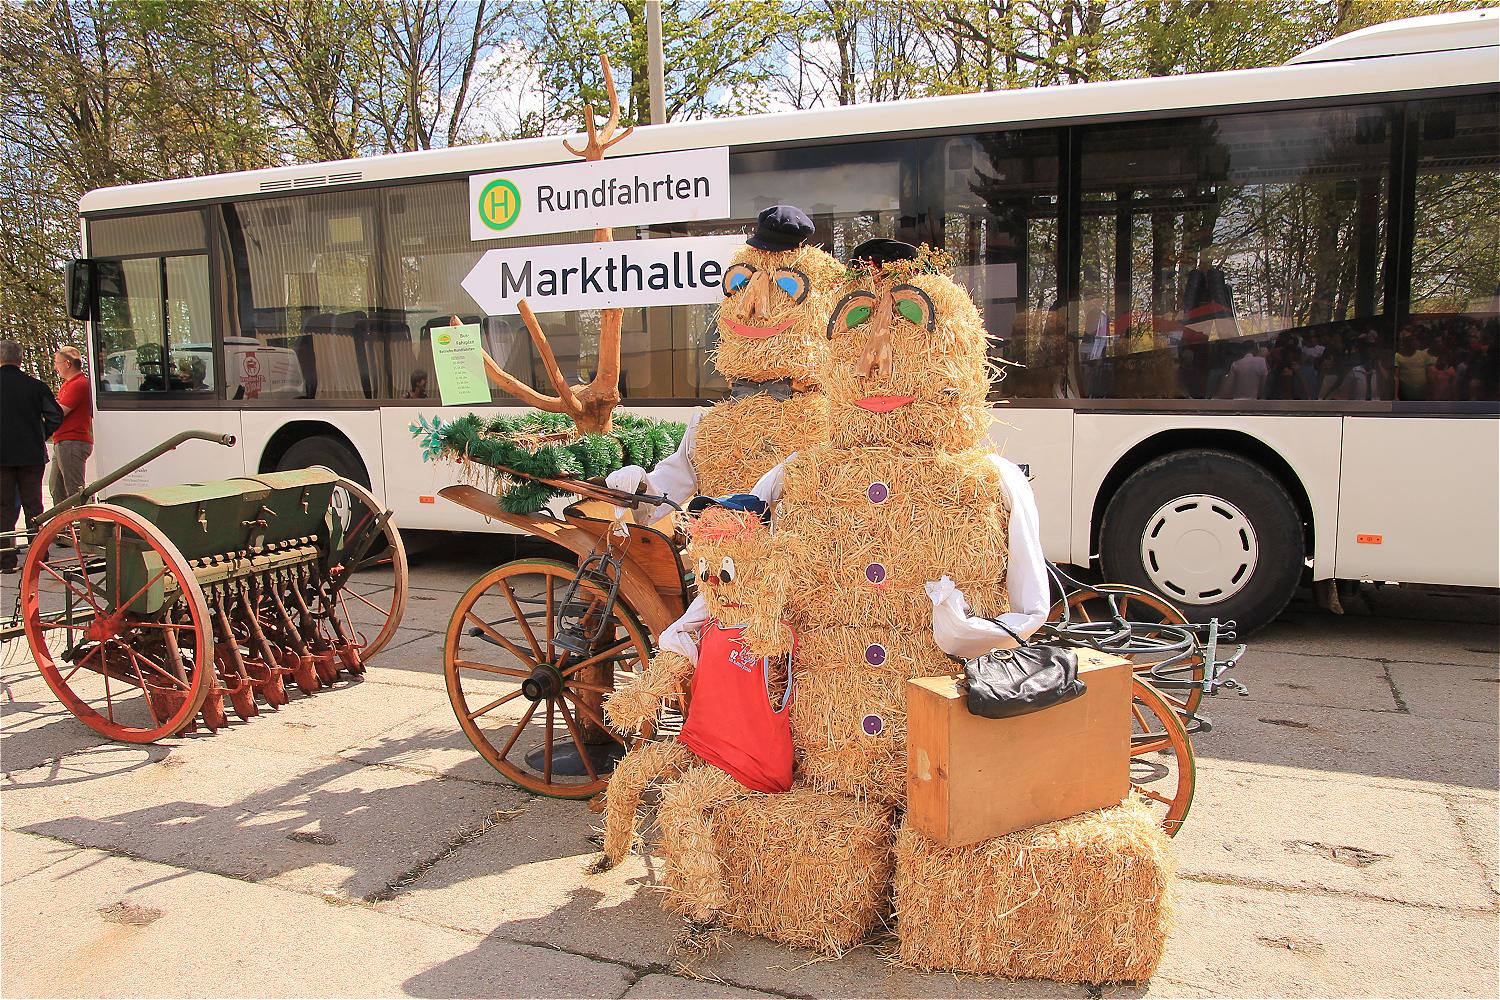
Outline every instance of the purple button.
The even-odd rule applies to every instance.
[[[876,736],[883,732],[884,726],[884,721],[879,715],[871,714],[865,716],[862,721],[862,728],[865,733],[870,736]]]
[[[885,661],[887,657],[887,650],[882,644],[870,644],[865,651],[865,658],[868,664],[872,666],[881,666]]]
[[[867,495],[871,503],[876,505],[884,503],[889,498],[890,494],[889,488],[885,483],[877,481],[870,484],[867,489]]]
[[[865,573],[868,581],[872,584],[878,585],[884,582],[887,575],[887,571],[883,564],[877,562],[869,564],[866,568]]]

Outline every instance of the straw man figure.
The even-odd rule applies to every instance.
[[[760,479],[753,492],[773,503],[777,530],[772,576],[788,581],[785,615],[797,636],[791,721],[797,779],[788,794],[722,796],[668,788],[661,803],[663,873],[680,912],[714,911],[728,926],[835,953],[853,945],[888,914],[896,815],[905,795],[905,684],[909,678],[951,673],[949,654],[970,656],[1013,642],[984,616],[1000,616],[1014,632],[1025,637],[1046,619],[1047,591],[1033,495],[1020,469],[996,455],[989,441],[987,338],[972,298],[946,275],[937,256],[894,241],[877,240],[856,249],[844,288],[827,326],[830,353],[822,377],[830,409],[830,441],[804,450]],[[750,628],[744,638],[763,655],[786,652],[785,630]],[[702,833],[673,839],[683,800],[697,798]],[[685,869],[699,874],[695,882],[672,877]],[[761,612],[757,623],[781,618]]]

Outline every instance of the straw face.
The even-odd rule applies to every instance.
[[[828,411],[826,399],[818,392],[801,392],[782,402],[765,393],[717,403],[702,416],[697,427],[692,459],[700,494],[715,496],[749,491],[761,476],[795,452],[828,439]]]
[[[753,616],[756,621],[778,622],[784,602],[785,580],[780,562],[771,556],[775,542],[769,530],[753,515],[710,507],[692,526],[685,560],[688,571],[696,575],[699,594],[704,597],[711,617],[725,625],[744,624]]]
[[[957,971],[1014,978],[1043,978],[1063,982],[1100,983],[1148,980],[1160,961],[1170,925],[1172,860],[1169,840],[1141,801],[1130,799],[1124,804],[960,849],[947,849],[903,826],[896,840],[895,901],[900,961],[920,969]]]
[[[788,582],[788,605],[794,621],[813,626],[884,626],[901,633],[930,636],[932,605],[922,586],[946,574],[962,588],[977,614],[992,615],[1008,610],[1005,584],[1008,547],[1008,510],[999,474],[987,451],[909,454],[882,448],[841,449],[827,445],[799,454],[787,471],[785,492],[776,513],[778,528],[788,533],[783,542],[796,568]]]
[[[694,771],[665,794],[658,814],[670,908],[690,916],[715,910],[725,926],[838,956],[886,918],[892,865],[893,821],[889,808],[797,785],[780,796],[746,792],[728,798],[722,783]],[[711,839],[712,861],[705,860],[703,839]]]
[[[803,246],[790,251],[769,252],[746,245],[736,254],[726,271],[726,297],[719,310],[716,323],[719,337],[713,358],[714,366],[730,381],[763,381],[786,378],[813,383],[828,347],[825,334],[829,306],[843,268],[827,252],[816,246]]]
[[[980,446],[990,426],[985,329],[969,293],[945,276],[921,273],[909,278],[868,277],[847,286],[829,321],[830,348],[822,382],[830,405],[831,444],[843,447],[866,445],[915,450],[936,448],[951,451]]]

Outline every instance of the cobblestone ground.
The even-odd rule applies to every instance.
[[[976,996],[1101,996],[1083,988],[915,974],[893,964],[878,941],[834,962],[732,933],[704,941],[657,906],[649,858],[591,875],[596,817],[579,803],[534,797],[509,785],[476,755],[457,728],[442,683],[441,632],[463,586],[509,554],[509,541],[446,543],[415,536],[412,598],[404,629],[366,676],[219,733],[136,747],[102,742],[64,711],[38,676],[22,641],[6,644],[0,680],[0,874],[4,887],[0,991],[6,996]],[[1223,695],[1209,705],[1216,728],[1198,739],[1198,796],[1177,843],[1180,905],[1167,956],[1151,983],[1102,991],[1107,996],[1312,995],[1496,996],[1498,602],[1494,599],[1384,590],[1369,595],[1340,618],[1300,603],[1256,639],[1240,672],[1253,696]],[[7,614],[15,592],[0,593]]]

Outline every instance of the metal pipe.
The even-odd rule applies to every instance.
[[[230,434],[222,434],[199,430],[188,430],[177,434],[103,477],[82,487],[79,491],[65,500],[46,510],[29,522],[33,527],[45,522],[60,513],[78,506],[86,496],[90,496],[108,487],[189,440],[204,440],[232,448],[237,438]]]
[[[664,124],[667,120],[664,87],[662,20],[661,0],[646,0],[647,28],[647,55],[651,125]]]

